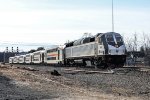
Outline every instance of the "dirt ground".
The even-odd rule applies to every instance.
[[[6,100],[4,99],[11,100],[140,100],[144,99],[137,96],[126,96],[110,94],[109,92],[109,94],[98,91],[91,91],[88,89],[82,87],[76,82],[72,79],[62,76],[64,75],[58,76],[54,76],[49,73],[51,72],[35,71],[33,69],[33,71],[21,69],[14,66],[12,67],[8,65],[2,66],[1,64],[0,71],[0,100]],[[122,91],[124,90],[119,90]]]

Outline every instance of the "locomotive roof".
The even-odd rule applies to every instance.
[[[44,50],[39,50],[41,51],[32,52],[35,53],[39,52],[42,53],[46,51]]]
[[[86,38],[92,38],[100,36],[107,34],[117,34],[121,35],[119,33],[113,32],[107,32],[105,33],[97,33],[96,35],[88,37],[78,39],[64,44],[67,45],[68,45],[78,41],[82,40]]]
[[[106,33],[104,34],[118,34],[120,33],[112,32],[108,32]]]

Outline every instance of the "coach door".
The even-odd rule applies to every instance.
[[[42,60],[42,63],[44,63],[44,53],[42,53],[42,58],[41,56]]]
[[[60,60],[61,62],[62,58],[62,50],[60,48],[58,51],[58,60]]]
[[[26,59],[26,57],[24,57],[24,59],[23,63],[25,63]]]
[[[58,61],[60,58],[60,50],[58,48]]]
[[[33,56],[31,54],[30,58],[30,62],[31,64],[33,60]]]

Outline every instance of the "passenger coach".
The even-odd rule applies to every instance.
[[[47,49],[45,52],[45,63],[48,64],[62,64],[63,62],[63,48],[57,47],[58,48]]]

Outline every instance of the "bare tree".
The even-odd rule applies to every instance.
[[[134,43],[133,47],[133,51],[137,51],[138,42],[137,39],[137,33],[135,33],[134,36],[133,43]]]
[[[133,38],[131,35],[131,37],[127,37],[125,40],[125,44],[126,44],[127,51],[131,51],[129,52],[134,51],[134,47]]]
[[[140,38],[138,38],[138,34],[136,33],[132,34],[131,36],[126,38],[125,40],[127,51],[130,52],[130,55],[133,54],[133,56],[136,56],[136,52],[139,50],[140,50],[140,54],[143,54],[144,58],[146,58],[146,61],[148,61],[150,65],[150,35],[147,34],[143,32],[143,35],[140,36]],[[136,57],[133,59],[136,60]]]
[[[142,42],[141,47],[142,45],[146,54],[149,52],[146,50],[150,49],[150,39],[148,34],[146,34],[143,32]]]
[[[145,56],[144,55],[145,61],[146,62],[150,65],[150,40],[149,35],[143,32],[143,36],[141,41],[142,41],[141,47],[143,47],[143,50],[141,52],[143,51]]]

